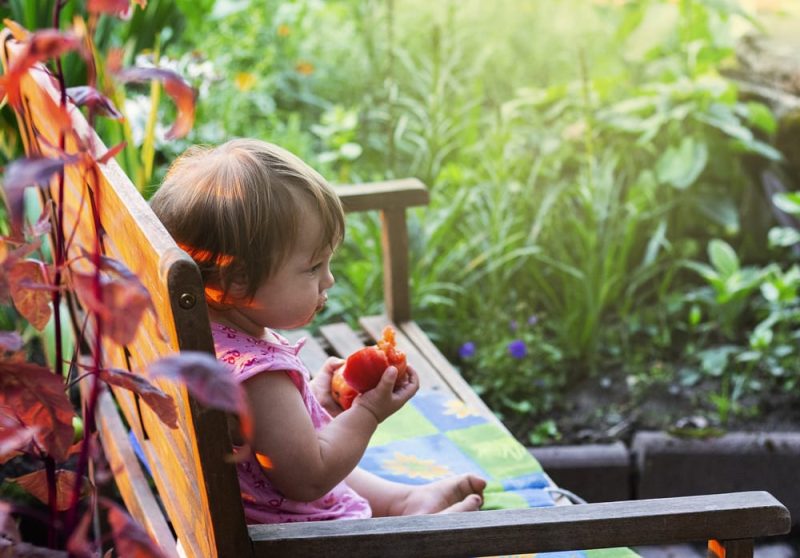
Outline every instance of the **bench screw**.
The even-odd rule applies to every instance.
[[[193,308],[196,302],[196,296],[190,293],[184,293],[180,295],[179,302],[180,307],[187,310]]]

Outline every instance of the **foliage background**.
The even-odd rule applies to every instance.
[[[798,232],[785,224],[800,206],[790,167],[775,140],[782,124],[771,108],[742,94],[724,72],[736,66],[735,47],[742,33],[758,30],[759,20],[736,0],[520,0],[423,2],[419,0],[150,0],[147,10],[100,35],[105,47],[123,47],[128,59],[174,68],[191,79],[198,92],[197,120],[192,134],[180,142],[165,142],[159,122],[169,122],[172,108],[156,87],[114,98],[128,116],[126,125],[108,123],[102,133],[108,144],[130,141],[119,161],[147,196],[155,189],[169,162],[190,143],[216,143],[232,136],[252,136],[278,143],[304,158],[335,182],[352,183],[408,176],[420,177],[432,191],[431,206],[410,212],[414,316],[499,415],[525,440],[536,444],[575,436],[593,422],[616,434],[637,425],[667,427],[686,416],[701,417],[693,425],[731,427],[796,404],[800,361]],[[350,217],[346,243],[335,263],[336,283],[324,321],[381,312],[379,226],[375,217]],[[31,4],[11,1],[6,10],[32,28]],[[773,11],[789,10],[789,2],[760,2]],[[4,134],[4,151],[14,151],[13,138]]]

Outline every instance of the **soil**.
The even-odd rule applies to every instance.
[[[763,394],[758,398],[753,397],[743,398],[738,412],[732,413],[724,424],[709,403],[710,386],[698,386],[683,388],[673,385],[654,386],[634,397],[621,382],[594,379],[586,381],[564,395],[562,405],[548,417],[505,417],[504,421],[518,440],[530,445],[530,434],[541,421],[549,418],[555,421],[559,434],[557,438],[542,441],[547,445],[565,445],[620,442],[628,444],[637,431],[660,430],[687,437],[705,437],[722,435],[727,432],[750,432],[767,431],[780,432],[800,430],[800,407],[797,403],[797,397],[784,394]]]

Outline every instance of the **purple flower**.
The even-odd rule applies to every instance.
[[[528,318],[527,322],[529,326],[534,326],[538,323],[539,319],[537,315],[533,314]]]
[[[509,328],[511,332],[513,332],[517,331],[518,327],[518,322],[515,320],[511,320],[509,323]]]
[[[508,350],[511,356],[516,359],[520,359],[524,358],[527,354],[527,348],[525,343],[522,339],[518,339],[513,341],[508,344]]]
[[[469,358],[475,355],[476,347],[474,342],[468,341],[463,344],[459,349],[458,353],[460,358],[465,359]]]

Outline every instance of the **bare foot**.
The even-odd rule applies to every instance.
[[[460,476],[443,479],[429,484],[416,486],[402,504],[401,515],[410,515],[440,513],[448,513],[470,511],[478,511],[483,502],[482,494],[487,482],[475,475],[465,474]]]

